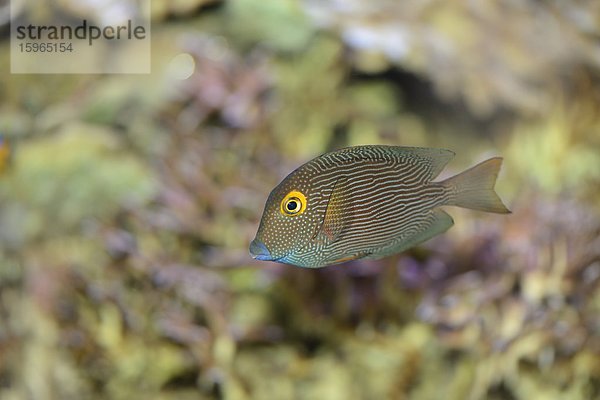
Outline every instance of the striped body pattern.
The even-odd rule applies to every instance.
[[[305,267],[316,268],[360,258],[379,258],[402,251],[447,230],[453,223],[452,218],[438,207],[442,205],[454,205],[494,212],[508,212],[492,189],[502,159],[491,159],[465,172],[474,182],[459,175],[442,182],[432,182],[454,155],[450,150],[374,145],[352,147],[324,154],[306,163],[291,173],[272,191],[267,200],[257,235],[250,245],[250,252],[254,258],[285,263]],[[465,201],[464,193],[470,194],[471,199]]]

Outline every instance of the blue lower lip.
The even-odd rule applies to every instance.
[[[257,239],[255,239],[250,243],[249,250],[251,256],[255,259],[263,261],[272,261],[274,260],[271,254],[267,248],[264,243]]]

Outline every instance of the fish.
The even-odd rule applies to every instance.
[[[503,160],[500,156],[491,158],[443,181],[434,181],[456,153],[446,149],[378,145],[365,145],[345,148],[318,156],[294,170],[273,189],[267,198],[256,236],[249,245],[250,255],[256,260],[276,262],[309,268],[319,268],[358,259],[378,259],[402,252],[448,230],[454,223],[452,218],[441,206],[455,206],[493,213],[506,214],[510,212],[495,191],[494,187]]]

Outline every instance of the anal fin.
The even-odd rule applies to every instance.
[[[435,236],[444,232],[450,228],[454,223],[452,217],[444,211],[440,209],[435,209],[427,220],[425,228],[419,232],[399,242],[384,247],[379,250],[372,253],[368,258],[380,258],[401,252],[406,250],[430,239]]]
[[[335,260],[330,262],[329,264],[337,264],[346,262],[366,257],[370,254],[366,252],[361,252],[356,254],[339,258]]]

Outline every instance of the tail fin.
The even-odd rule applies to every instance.
[[[498,213],[510,213],[494,190],[494,187],[499,170],[502,163],[502,158],[496,157],[482,162],[459,174],[440,182],[444,186],[450,189],[451,195],[449,200],[444,204],[489,212]]]

